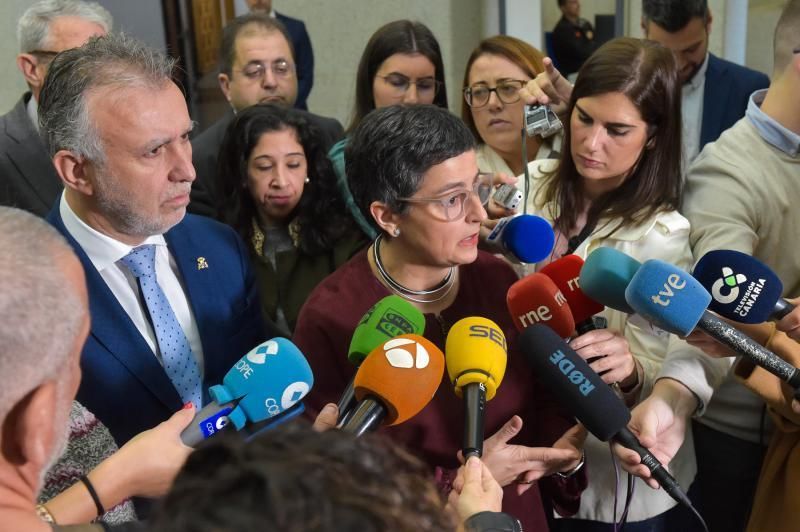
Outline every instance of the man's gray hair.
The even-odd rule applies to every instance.
[[[57,18],[66,16],[79,18],[100,25],[106,33],[111,32],[113,24],[112,16],[106,9],[96,2],[89,2],[77,0],[40,0],[28,8],[19,20],[17,26],[17,37],[19,44],[20,52],[48,51],[52,45],[50,43],[50,24]]]
[[[15,404],[38,386],[65,371],[82,325],[88,310],[62,269],[63,261],[75,256],[71,247],[55,229],[42,219],[22,210],[9,207],[0,207],[0,312],[0,374],[3,380],[0,390],[0,421],[4,418]]]
[[[99,134],[93,122],[87,103],[89,94],[102,88],[114,87],[121,90],[132,87],[163,88],[171,81],[175,66],[175,60],[135,39],[122,34],[111,34],[92,38],[84,46],[60,53],[50,65],[39,99],[39,116],[40,132],[51,157],[60,150],[67,150],[78,156],[102,165],[105,158]]]

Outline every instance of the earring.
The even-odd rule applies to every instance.
[[[393,232],[393,236],[396,237],[398,237],[401,233],[400,229],[399,228],[395,228]]]
[[[304,183],[307,184],[310,182],[310,179],[307,175],[304,180]]]

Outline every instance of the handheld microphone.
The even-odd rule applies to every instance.
[[[552,250],[555,237],[550,223],[541,217],[525,214],[519,214],[513,216],[500,219],[497,224],[486,239],[488,245],[496,249],[510,260],[517,263],[536,263],[547,257]]]
[[[738,330],[706,310],[712,297],[697,280],[687,273],[674,266],[663,261],[653,259],[645,262],[633,277],[626,290],[626,298],[630,305],[641,315],[661,328],[680,336],[685,336],[698,327],[717,340],[789,384],[796,390],[800,389],[800,371]]]
[[[579,355],[551,330],[537,323],[523,331],[520,337],[521,351],[540,379],[596,438],[602,441],[613,440],[638,453],[642,462],[650,471],[652,475],[674,500],[689,507],[691,503],[676,481],[648,449],[642,446],[636,437],[627,427],[631,417],[630,412],[619,397],[602,380]]]
[[[213,401],[197,412],[192,422],[180,435],[185,445],[192,446],[226,428],[230,423],[240,432],[247,425],[269,420],[271,427],[278,419],[283,422],[300,414],[304,408],[301,401],[313,386],[313,374],[307,361],[294,344],[285,338],[275,338],[258,345],[238,361],[223,378],[223,384],[208,388]],[[264,426],[249,427],[247,434],[259,432]]]
[[[448,375],[455,388],[456,395],[463,398],[465,403],[464,428],[462,451],[465,460],[472,455],[481,457],[483,452],[485,403],[493,398],[504,376],[507,362],[507,346],[505,337],[499,326],[489,319],[477,317],[468,317],[460,320],[452,326],[446,338],[445,351],[445,359]]]
[[[694,268],[693,275],[712,296],[709,309],[728,319],[744,323],[760,323],[770,319],[779,320],[792,311],[796,306],[781,297],[783,290],[783,284],[774,272],[765,264],[759,260],[742,252],[731,250],[715,250],[704,255]]]
[[[630,281],[641,265],[641,263],[628,255],[613,248],[601,247],[589,254],[580,272],[579,280],[580,286],[585,295],[593,300],[613,309],[629,314],[634,314],[635,312],[625,299],[625,291]]]
[[[564,296],[571,311],[576,324],[575,328],[578,335],[597,329],[592,316],[603,311],[605,307],[587,296],[581,288],[579,279],[584,262],[578,255],[567,255],[543,267],[539,272],[549,277],[560,290]]]
[[[423,335],[425,328],[425,318],[421,311],[404,299],[396,295],[390,295],[381,299],[368,310],[359,322],[353,334],[348,351],[348,359],[354,366],[358,367],[370,352],[387,340],[403,334],[414,334]],[[338,424],[344,423],[352,413],[356,403],[354,392],[354,376],[347,385],[337,404],[339,413]]]
[[[353,414],[342,426],[342,430],[359,436],[382,425],[393,425],[401,423],[414,416],[426,406],[433,397],[441,382],[444,370],[444,355],[434,344],[419,335],[405,334],[389,340],[375,348],[361,365],[355,377],[354,386],[358,404]]]
[[[515,282],[509,289],[507,295],[507,306],[517,330],[521,331],[532,324],[543,323],[550,327],[563,338],[569,338],[575,329],[575,322],[569,307],[563,294],[550,278],[540,273],[533,273]]]

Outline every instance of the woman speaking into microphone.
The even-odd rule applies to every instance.
[[[519,518],[525,530],[547,530],[547,514],[553,506],[561,512],[575,512],[586,475],[580,467],[582,434],[571,416],[556,405],[551,397],[537,384],[517,349],[517,333],[506,308],[506,292],[518,278],[506,263],[477,249],[480,225],[487,217],[484,207],[492,188],[491,177],[478,172],[474,140],[468,128],[447,110],[429,105],[383,107],[367,115],[353,132],[345,153],[346,171],[356,204],[380,234],[374,242],[316,287],[300,313],[293,339],[306,355],[317,379],[306,403],[314,409],[338,398],[356,369],[345,358],[352,333],[366,310],[391,293],[408,300],[425,315],[425,337],[443,350],[449,328],[464,317],[481,316],[498,323],[508,342],[508,365],[502,385],[485,411],[485,433],[493,435],[485,441],[482,459],[505,490],[503,510]],[[417,416],[402,424],[381,429],[396,442],[401,443],[436,469],[437,478],[445,489],[453,480],[459,464],[457,452],[461,447],[463,407],[446,375],[431,401]]]

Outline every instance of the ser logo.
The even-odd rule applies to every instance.
[[[413,368],[422,369],[427,367],[430,361],[430,356],[424,346],[413,340],[405,338],[396,338],[386,342],[383,346],[386,358],[390,365],[396,368]],[[408,350],[413,348],[413,352]]]
[[[735,274],[731,268],[727,267],[722,267],[722,278],[716,280],[712,286],[711,293],[714,299],[721,304],[729,304],[735,301],[739,295],[739,286],[747,281],[747,277],[742,274]]]

